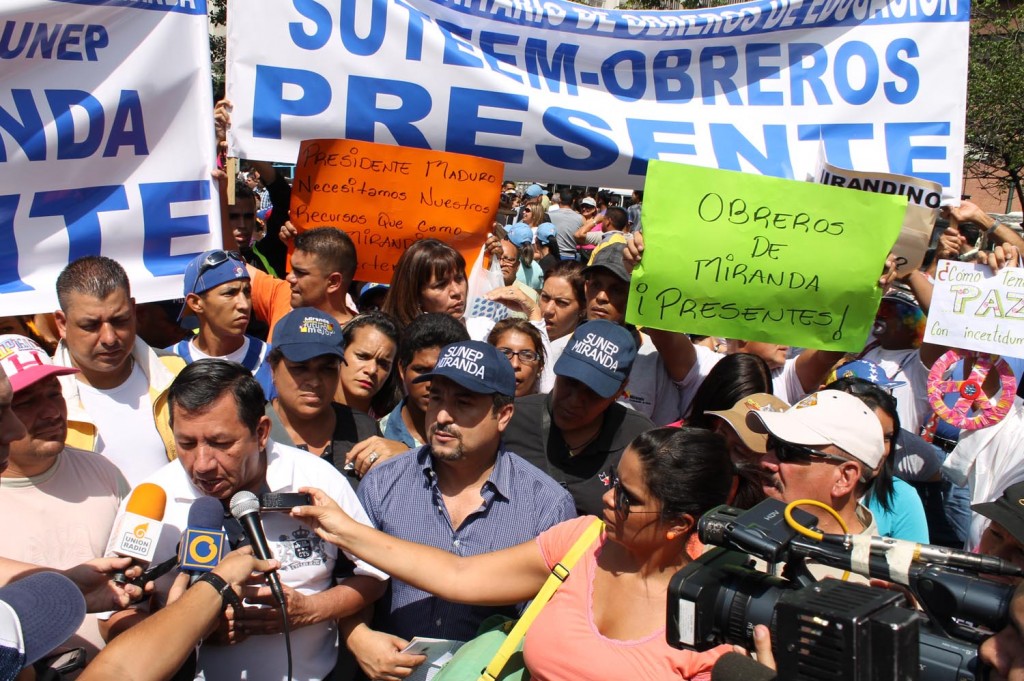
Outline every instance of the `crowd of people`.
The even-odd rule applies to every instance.
[[[186,269],[183,288],[160,303],[135,304],[124,268],[105,256],[84,256],[67,265],[56,282],[59,310],[0,323],[0,506],[13,521],[0,542],[0,582],[15,585],[38,570],[59,570],[82,592],[88,612],[69,639],[52,650],[26,652],[27,628],[16,664],[50,675],[67,650],[81,648],[82,679],[285,679],[285,624],[294,679],[404,679],[426,658],[405,651],[414,636],[469,641],[492,615],[517,616],[597,515],[605,527],[526,634],[523,659],[535,680],[705,678],[728,645],[702,652],[672,648],[665,640],[668,580],[706,550],[695,532],[700,515],[722,503],[749,509],[763,499],[812,500],[820,531],[902,539],[985,552],[1024,567],[1024,468],[1018,444],[1024,431],[1024,402],[1015,395],[1009,415],[985,429],[960,432],[934,415],[927,399],[928,369],[947,349],[922,342],[936,263],[974,250],[994,269],[1017,264],[1024,240],[968,202],[945,211],[949,222],[922,268],[897,276],[891,257],[878,282],[884,293],[870,341],[855,354],[633,327],[625,318],[631,274],[643,256],[642,191],[621,207],[613,195],[506,182],[487,254],[500,268],[501,284],[472,301],[462,254],[439,239],[420,239],[403,253],[389,282],[354,282],[360,253],[344,230],[328,224],[298,233],[288,221],[289,182],[269,164],[252,162],[238,179],[234,201],[225,201],[224,246],[195,256]],[[174,571],[145,584],[127,558],[106,556],[134,488],[156,483],[168,496],[154,562],[174,557],[194,500],[210,496],[222,502],[231,555],[191,587]],[[237,492],[310,494],[311,504],[262,516],[272,558],[256,559],[227,503]],[[981,650],[996,676],[1022,672],[1024,643],[1009,630],[991,638]],[[265,578],[271,570],[280,576],[282,604]],[[1018,378],[1024,378],[1024,360],[1009,360]],[[767,652],[761,630],[749,646]],[[1024,606],[1015,600],[1013,615],[1024,621]]]

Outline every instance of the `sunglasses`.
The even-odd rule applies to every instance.
[[[229,251],[217,250],[208,255],[201,264],[196,277],[197,281],[202,277],[204,273],[230,260],[236,261],[240,263],[245,263],[238,251]]]
[[[632,507],[639,504],[629,493],[623,486],[619,477],[616,469],[612,469],[612,488],[614,492],[615,504],[615,510],[624,520],[628,518],[631,512],[636,513],[659,513],[659,511],[653,510],[643,510],[631,511]]]
[[[817,461],[840,463],[853,462],[850,458],[824,452],[800,445],[783,441],[770,435],[767,441],[767,448],[773,452],[780,463],[809,463]]]

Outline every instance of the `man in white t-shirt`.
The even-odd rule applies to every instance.
[[[120,503],[130,489],[117,467],[103,457],[65,446],[67,427],[67,409],[57,377],[77,373],[75,369],[53,365],[44,351],[30,339],[17,335],[2,335],[0,339],[0,364],[9,376],[13,393],[12,409],[25,428],[24,436],[11,443],[9,465],[0,478],[0,516],[17,522],[8,522],[0,538],[0,556],[57,570],[65,570],[102,556]],[[77,632],[63,647],[84,647],[90,660],[103,645],[95,617],[88,614]]]
[[[902,428],[919,435],[931,412],[927,397],[927,383],[930,366],[946,349],[922,344],[925,316],[916,298],[908,291],[894,287],[882,297],[873,330],[874,338],[859,358],[879,364],[892,381],[900,381],[904,384],[894,388],[892,393],[897,401],[897,410]]]
[[[245,263],[236,252],[213,249],[196,256],[186,267],[184,278],[184,304],[178,319],[188,328],[198,328],[196,335],[165,349],[183,358],[187,363],[206,358],[220,358],[241,363],[254,375],[268,397],[273,395],[273,383],[269,365],[264,361],[270,347],[262,341],[245,333],[252,314],[252,290],[250,276]]]
[[[68,445],[101,454],[116,464],[130,484],[136,484],[176,456],[168,421],[166,393],[174,377],[184,364],[181,358],[165,352],[152,349],[136,336],[135,304],[125,271],[115,260],[101,256],[85,256],[69,264],[58,277],[56,286],[60,309],[53,313],[61,339],[54,356],[54,364],[80,369],[79,373],[60,377],[62,391],[68,407]]]
[[[301,487],[320,487],[357,520],[370,524],[349,483],[331,464],[310,453],[270,441],[270,420],[264,414],[262,389],[248,371],[237,364],[217,359],[206,359],[187,365],[172,384],[168,396],[178,457],[147,479],[167,492],[167,502],[154,562],[160,562],[174,555],[181,531],[187,526],[190,504],[200,496],[212,496],[227,505],[234,493],[244,490],[257,494],[297,492]],[[291,633],[293,680],[328,679],[338,657],[338,620],[354,616],[384,593],[386,575],[318,538],[302,522],[286,513],[264,513],[262,522],[273,557],[282,563],[278,571],[283,587]],[[228,607],[221,616],[217,630],[205,639],[198,655],[196,679],[216,680],[283,681],[287,679],[280,609],[267,585],[260,585],[241,608]],[[145,616],[140,610],[114,614],[104,627],[108,640]],[[232,545],[243,535],[236,521],[227,514],[224,521]],[[173,576],[169,575],[157,582],[157,600],[165,603]]]

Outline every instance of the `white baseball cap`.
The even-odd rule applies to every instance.
[[[751,411],[746,416],[747,424],[754,432],[770,434],[785,442],[807,446],[834,445],[867,466],[873,471],[877,469],[883,458],[885,450],[884,437],[880,421],[873,411],[858,398],[837,390],[822,390],[807,396],[784,412]]]

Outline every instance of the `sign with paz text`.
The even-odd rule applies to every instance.
[[[499,203],[503,163],[455,153],[400,147],[350,140],[315,139],[301,143],[291,198],[291,220],[300,232],[322,226],[333,226],[346,232],[356,246],[358,261],[355,280],[382,283],[390,282],[395,264],[406,249],[421,238],[436,238],[459,250],[468,263],[472,263],[492,227]]]
[[[1024,344],[1024,267],[1006,267],[994,275],[987,266],[942,259],[937,266],[933,293],[924,340],[934,344],[1002,355],[1018,356]]]
[[[876,283],[900,230],[907,198],[652,160],[647,180],[643,213],[645,248],[642,262],[633,272],[626,319],[638,325],[661,329],[830,350],[855,351],[863,348],[882,294]]]

